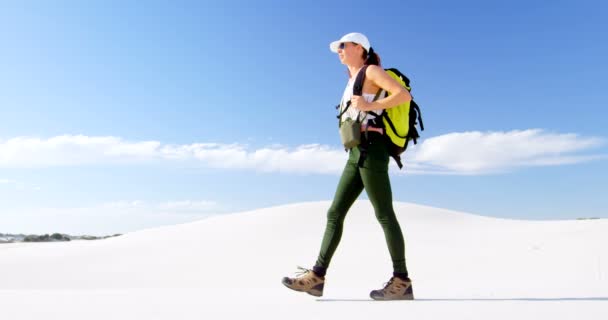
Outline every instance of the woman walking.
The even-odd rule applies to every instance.
[[[349,157],[342,174],[331,206],[327,214],[327,223],[319,255],[312,270],[304,269],[297,278],[284,277],[282,281],[284,285],[293,290],[305,292],[314,296],[322,296],[325,282],[325,276],[332,257],[341,239],[344,220],[349,209],[364,189],[373,205],[376,217],[383,229],[393,265],[394,273],[384,288],[370,291],[370,297],[376,300],[412,300],[413,296],[412,284],[406,267],[404,238],[393,209],[391,188],[388,171],[389,156],[382,121],[367,113],[371,111],[379,116],[383,110],[410,101],[411,97],[408,91],[386,73],[380,66],[379,57],[373,50],[367,37],[360,33],[350,33],[330,44],[330,50],[338,54],[341,63],[347,66],[350,78],[345,89],[340,107],[341,113],[341,123],[349,119],[362,119],[360,132],[365,132],[362,136],[360,145],[349,150]],[[359,72],[365,73],[361,96],[353,96],[353,86]],[[377,99],[381,90],[391,93],[386,97]]]

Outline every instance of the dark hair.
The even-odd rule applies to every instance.
[[[363,58],[365,62],[363,63],[366,65],[380,65],[380,58],[376,52],[374,51],[372,47],[371,46],[368,53],[364,48],[362,58]]]
[[[364,60],[364,65],[374,65],[381,66],[381,61],[379,55],[374,51],[372,47],[371,46],[369,52],[362,47],[363,49],[362,59]],[[347,67],[347,74],[351,77],[350,71]]]

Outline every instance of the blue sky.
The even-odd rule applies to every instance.
[[[608,217],[606,193],[607,170],[606,83],[608,49],[606,16],[608,6],[600,1],[500,1],[384,1],[381,6],[368,1],[350,3],[317,1],[293,4],[280,1],[227,1],[222,3],[199,1],[68,1],[17,1],[0,3],[0,228],[0,232],[114,233],[195,220],[211,214],[239,211],[295,202],[331,200],[346,156],[340,148],[334,109],[347,81],[345,69],[327,44],[352,31],[365,33],[386,67],[397,67],[411,78],[414,98],[421,104],[426,129],[421,143],[407,152],[405,173],[392,168],[393,199],[490,216],[521,219],[569,219],[579,217]]]

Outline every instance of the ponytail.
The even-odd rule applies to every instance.
[[[376,53],[372,47],[371,46],[368,53],[365,49],[362,58],[363,58],[365,62],[363,63],[366,65],[376,65],[380,66],[380,58],[377,53]]]
[[[364,61],[364,65],[374,65],[381,66],[381,61],[379,56],[374,50],[371,46],[369,52],[363,48],[363,51],[362,58]],[[352,76],[349,69],[347,67],[347,74],[349,75],[349,79]]]

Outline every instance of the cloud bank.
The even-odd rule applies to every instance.
[[[40,234],[57,232],[78,235],[82,234],[103,235],[127,232],[165,225],[171,225],[199,220],[203,218],[226,212],[228,208],[216,202],[207,200],[189,200],[156,202],[137,200],[103,203],[95,205],[79,207],[37,207],[31,208],[27,207],[0,211],[0,227],[6,232],[27,234],[32,233]]]
[[[470,174],[478,174],[502,172],[524,167],[539,166],[551,166],[582,163],[607,157],[600,154],[587,154],[583,152],[599,147],[603,144],[603,139],[592,137],[584,137],[574,134],[565,134],[549,133],[539,129],[519,130],[505,132],[474,132],[452,133],[426,139],[408,158],[416,167],[420,171],[439,173]]]
[[[128,141],[118,137],[93,137],[81,135],[63,135],[44,139],[35,137],[18,137],[0,141],[0,168],[34,168],[100,165],[104,166],[145,164],[198,166],[217,169],[308,174],[340,174],[347,156],[343,149],[319,144],[311,144],[294,147],[276,146],[253,149],[243,144],[198,143],[178,145],[162,143],[158,141]],[[603,145],[603,140],[595,137],[583,137],[576,134],[553,133],[538,129],[502,132],[481,132],[477,131],[452,133],[425,139],[416,146],[411,145],[405,157],[406,172],[422,174],[483,174],[503,172],[523,167],[538,166],[551,166],[581,163],[606,157],[601,154],[588,154],[589,151]]]

